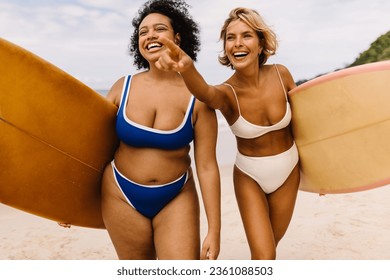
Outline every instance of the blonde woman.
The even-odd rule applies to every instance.
[[[237,8],[231,11],[221,30],[221,38],[224,44],[224,51],[218,61],[234,70],[232,76],[225,82],[216,86],[208,85],[196,69],[192,60],[185,52],[168,40],[162,40],[169,48],[156,64],[159,69],[180,72],[187,86],[193,95],[213,109],[219,109],[226,119],[236,137],[238,151],[233,174],[236,197],[250,249],[252,259],[276,259],[276,246],[286,232],[293,214],[300,178],[298,153],[290,127],[291,113],[287,92],[296,86],[288,69],[281,65],[266,65],[268,58],[276,52],[277,42],[275,34],[265,23],[257,11],[245,8]]]

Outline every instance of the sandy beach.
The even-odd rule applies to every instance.
[[[278,246],[277,258],[281,260],[381,260],[390,259],[390,251],[388,245],[390,241],[390,209],[388,201],[390,194],[390,185],[376,189],[355,193],[320,196],[316,194],[300,191],[298,197],[293,218],[285,237]],[[117,260],[116,254],[106,230],[77,227],[65,228],[59,226],[53,221],[41,218],[0,204],[0,259],[25,260]],[[234,194],[231,174],[232,166],[225,166],[221,168],[222,187],[222,223],[221,249],[219,260],[244,260],[250,258],[249,250],[239,214]],[[205,217],[202,211],[202,236],[205,232]]]

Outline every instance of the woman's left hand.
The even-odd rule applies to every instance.
[[[220,238],[219,234],[215,233],[216,234],[211,234],[209,233],[204,240],[201,252],[201,260],[216,260],[218,257],[220,250]]]

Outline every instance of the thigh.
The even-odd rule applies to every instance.
[[[299,165],[297,165],[287,179],[283,185],[277,190],[269,195],[268,198],[270,210],[270,216],[276,244],[280,241],[286,232],[292,217],[295,205],[300,180],[300,176]]]
[[[200,223],[199,202],[193,178],[192,175],[179,194],[160,211],[153,220],[154,234],[154,240],[158,259],[175,259],[179,260],[190,259],[200,259]]]
[[[253,259],[273,259],[275,254],[275,245],[271,222],[270,223],[268,203],[266,195],[257,183],[251,178],[242,172],[236,167],[234,169],[234,184],[237,201],[246,234]]]
[[[102,187],[102,212],[105,225],[118,255],[119,259],[131,259],[135,260],[140,259],[155,259],[155,253],[153,241],[153,235],[151,221],[142,215],[131,206],[126,200],[116,184],[112,172],[111,166],[106,168],[103,178]]]

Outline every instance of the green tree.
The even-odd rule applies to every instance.
[[[371,44],[369,49],[360,54],[358,58],[351,64],[347,67],[349,67],[375,62],[386,60],[390,60],[390,31],[383,35],[382,35]]]
[[[375,40],[366,51],[362,52],[354,62],[343,68],[346,68],[360,65],[370,63],[387,60],[390,60],[390,30],[388,32],[382,35]],[[305,79],[296,82],[297,86],[311,79]],[[325,73],[317,75],[313,78],[324,75]],[[341,70],[342,69],[336,69]]]

